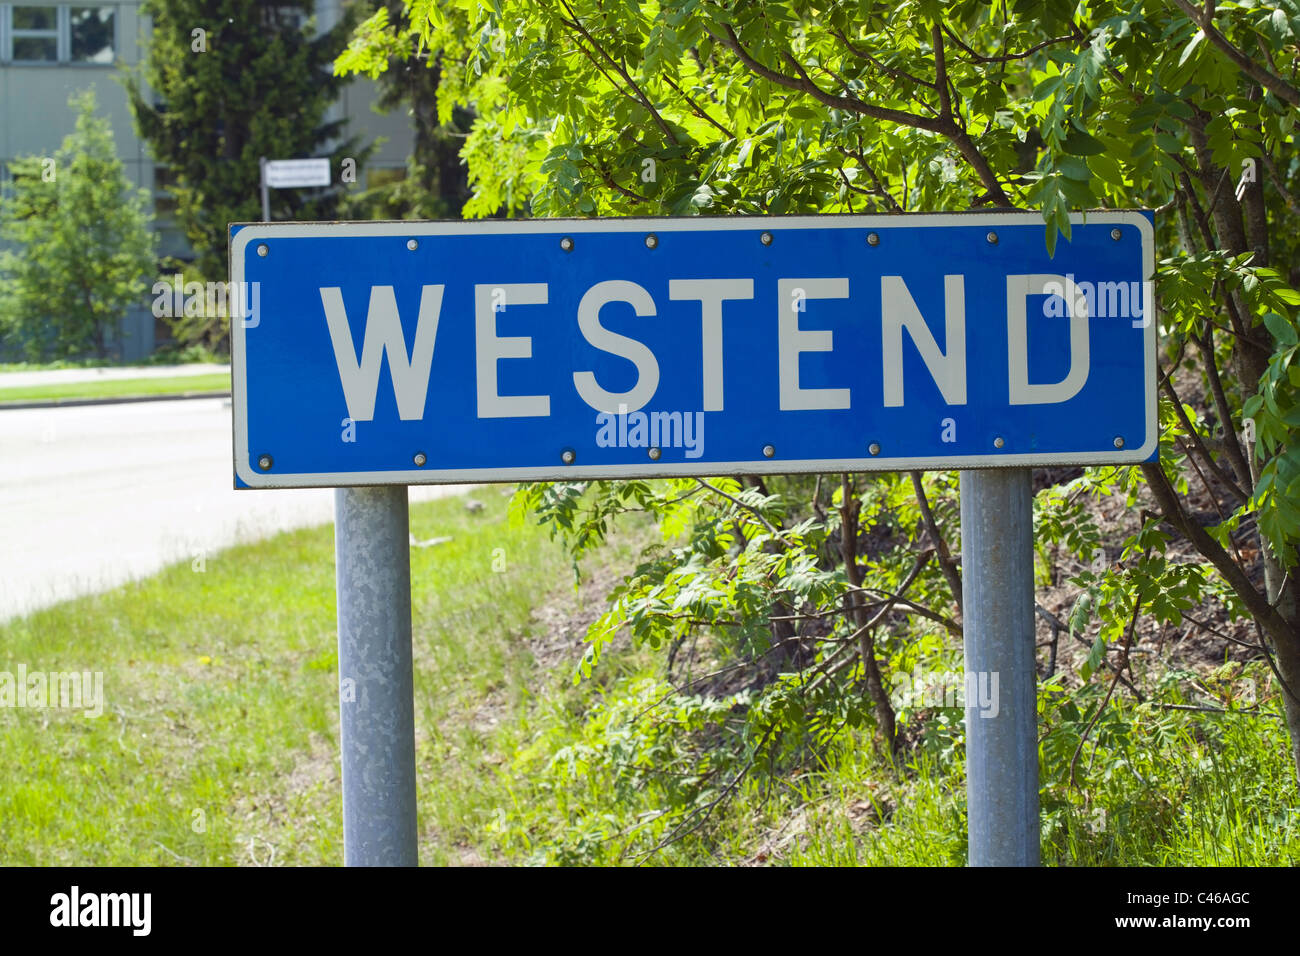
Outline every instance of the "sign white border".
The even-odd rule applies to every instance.
[[[416,468],[389,471],[289,474],[254,471],[249,465],[244,323],[231,321],[233,447],[236,476],[250,488],[332,487],[369,485],[473,483],[757,474],[864,472],[1070,465],[1120,465],[1146,462],[1158,444],[1157,393],[1157,321],[1152,303],[1147,303],[1144,328],[1146,433],[1141,447],[1086,453],[1021,453],[895,458],[880,456],[845,459],[784,460],[777,457],[741,462],[653,462],[603,465],[581,464],[515,468],[448,469]],[[230,277],[233,288],[243,288],[246,247],[259,240],[306,238],[420,237],[458,235],[578,235],[584,233],[758,230],[776,233],[805,229],[869,229],[884,234],[897,228],[983,227],[1045,225],[1037,212],[910,214],[894,216],[854,216],[850,215],[444,221],[318,222],[231,224],[239,229],[230,240]],[[1137,226],[1142,239],[1143,281],[1154,281],[1154,226],[1139,211],[1095,211],[1070,214],[1071,225]]]

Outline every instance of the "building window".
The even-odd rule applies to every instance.
[[[406,179],[407,171],[406,167],[379,167],[367,169],[367,187],[371,189],[395,184]]]
[[[173,195],[168,190],[177,183],[171,170],[164,166],[155,164],[153,172],[153,191],[155,207],[155,213],[157,217],[171,216],[175,214],[177,207],[177,203]]]
[[[12,6],[12,59],[16,62],[58,62],[58,8],[41,6]]]
[[[107,65],[112,65],[114,50],[114,30],[115,12],[113,7],[69,7],[70,58],[72,62],[93,63]]]
[[[301,5],[290,4],[285,5],[271,3],[263,6],[262,13],[264,26],[282,29],[303,30],[308,18]]]
[[[0,61],[22,64],[41,64],[64,63],[111,66],[115,52],[116,6],[85,6],[20,4],[0,4]]]

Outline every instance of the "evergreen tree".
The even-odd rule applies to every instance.
[[[436,58],[393,54],[386,70],[372,75],[381,90],[377,106],[384,111],[404,108],[412,120],[414,139],[405,179],[360,192],[344,209],[348,217],[392,219],[434,219],[457,218],[470,195],[466,165],[460,160],[460,148],[472,122],[472,113],[463,107],[448,107],[441,116],[438,98],[440,72]],[[405,0],[382,0],[369,24],[406,24]]]
[[[52,157],[27,157],[14,163],[15,178],[11,197],[0,199],[0,239],[15,246],[0,252],[0,335],[19,346],[31,359],[79,357],[88,354],[107,358],[115,326],[128,307],[142,301],[147,276],[155,269],[155,236],[150,220],[148,191],[133,189],[116,154],[110,122],[95,115],[96,99],[92,89],[71,96],[68,105],[78,113],[74,132],[65,138],[59,151]]]
[[[343,161],[351,158],[359,169],[374,146],[362,146],[358,137],[340,141],[345,121],[328,119],[344,80],[332,74],[332,60],[342,49],[355,20],[348,7],[336,26],[316,36],[312,0],[271,4],[250,0],[146,0],[141,11],[152,18],[152,33],[142,71],[128,87],[139,133],[148,143],[156,161],[170,168],[178,218],[195,252],[195,271],[210,281],[226,277],[229,223],[261,220],[259,158],[282,159],[329,155],[335,187],[315,190],[271,190],[271,219],[327,219],[335,216]]]

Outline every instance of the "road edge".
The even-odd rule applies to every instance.
[[[207,398],[231,398],[231,391],[207,391],[141,396],[124,396],[97,398],[77,398],[6,402],[0,402],[0,412],[12,410],[118,404],[202,399]]]

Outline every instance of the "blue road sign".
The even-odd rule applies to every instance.
[[[1149,213],[1096,212],[1074,218],[1072,237],[1047,254],[1041,217],[1026,213],[936,215],[433,222],[249,224],[232,226],[231,267],[234,446],[236,487],[282,487],[1122,463],[1152,460],[1157,451],[1156,328],[1152,305],[1153,229]]]

